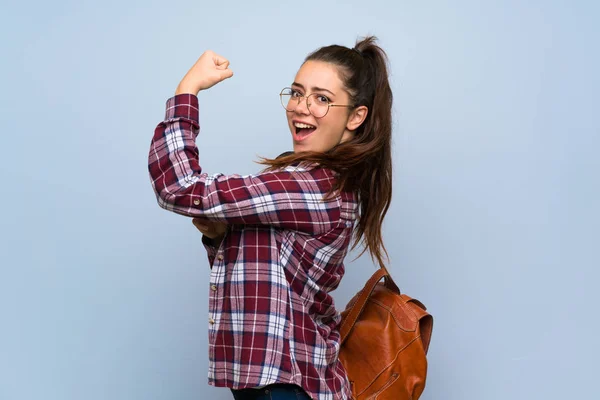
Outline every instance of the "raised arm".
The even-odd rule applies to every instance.
[[[176,213],[193,217],[202,217],[228,223],[255,224],[265,224],[317,234],[330,230],[340,219],[340,197],[335,197],[327,201],[322,199],[334,183],[335,176],[332,171],[315,166],[292,166],[282,170],[252,175],[203,174],[198,158],[198,152],[195,141],[200,129],[198,119],[198,97],[192,92],[214,86],[214,82],[199,83],[191,78],[197,75],[203,78],[208,74],[201,72],[209,68],[194,68],[205,61],[203,55],[178,86],[178,94],[167,100],[166,119],[157,125],[149,153],[149,170],[153,187],[160,206]]]

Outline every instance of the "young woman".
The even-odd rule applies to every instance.
[[[212,269],[209,286],[209,384],[232,389],[235,399],[351,399],[351,388],[343,366],[338,360],[340,315],[329,293],[337,287],[344,274],[344,259],[354,238],[352,249],[362,242],[377,262],[384,266],[381,224],[390,204],[392,189],[391,136],[392,93],[388,81],[386,53],[368,36],[351,48],[335,45],[321,48],[307,56],[291,85],[280,92],[294,149],[275,159],[262,159],[260,163],[269,167],[257,175],[206,174],[201,168],[195,143],[199,130],[197,94],[232,76],[228,60],[210,51],[205,52],[182,79],[174,96],[167,101],[166,118],[156,128],[149,154],[149,171],[159,205],[168,210],[194,218],[194,225],[204,233],[202,239]]]

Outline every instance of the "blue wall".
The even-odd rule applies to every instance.
[[[207,285],[209,270],[199,233],[186,218],[162,210],[156,204],[147,173],[147,153],[154,128],[164,115],[164,104],[186,72],[204,50],[211,49],[229,58],[235,77],[200,95],[202,131],[197,143],[205,172],[254,173],[258,154],[273,157],[292,147],[278,92],[292,80],[306,53],[332,42],[352,46],[357,36],[374,33],[389,54],[395,98],[394,198],[383,229],[393,273],[403,290],[424,302],[435,316],[428,385],[423,400],[588,399],[597,396],[598,336],[600,213],[599,35],[600,3],[589,1],[390,1],[214,2],[149,0],[124,2],[37,1],[0,5],[2,60],[0,67],[2,146],[2,210],[0,301],[0,400],[231,399],[229,391],[207,386]],[[347,257],[347,275],[334,296],[340,309],[375,270],[368,254],[353,262],[358,250]]]

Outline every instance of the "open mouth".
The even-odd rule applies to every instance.
[[[305,139],[313,133],[316,129],[316,127],[308,124],[301,123],[295,122],[294,125],[294,139],[297,141],[301,141]]]

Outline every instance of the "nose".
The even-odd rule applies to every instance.
[[[309,115],[310,111],[308,107],[308,98],[306,97],[302,97],[296,106],[294,110],[294,112],[298,113],[299,114]]]

